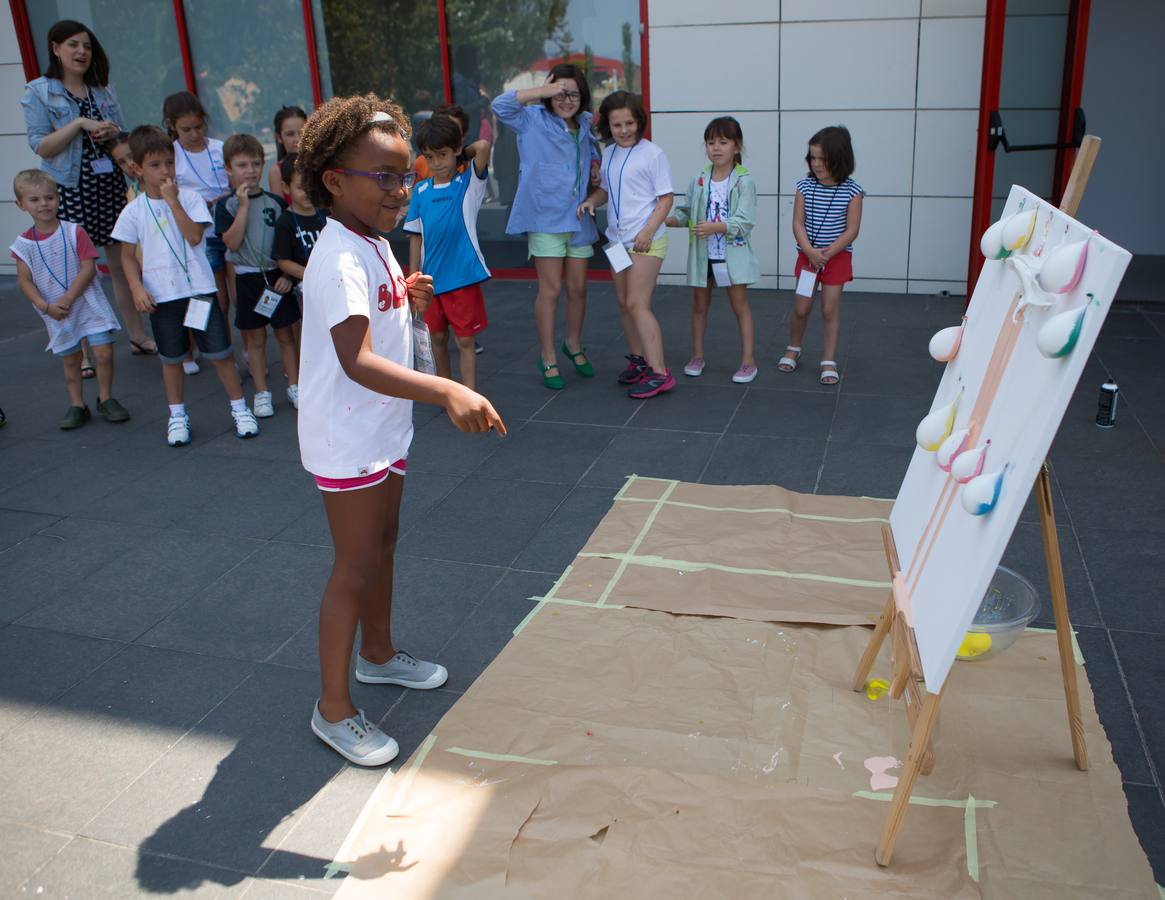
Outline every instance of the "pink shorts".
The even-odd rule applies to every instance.
[[[319,476],[314,476],[317,486],[321,491],[332,492],[346,492],[375,486],[384,482],[392,472],[404,476],[407,468],[407,458],[401,458],[384,469],[369,475],[338,479]]]

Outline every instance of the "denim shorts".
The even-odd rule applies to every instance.
[[[202,356],[209,360],[225,359],[232,356],[230,333],[215,296],[209,295],[196,298],[210,301],[210,312],[205,331],[186,329],[184,322],[190,298],[159,303],[150,316],[151,325],[160,360],[165,364],[175,364],[183,361],[189,350],[188,331],[194,335],[195,342]]]
[[[99,346],[113,343],[115,340],[115,332],[112,330],[87,335],[81,340],[87,340],[91,346]],[[74,346],[62,351],[54,351],[54,356],[59,357],[66,357],[81,352],[82,348],[81,342],[79,341]]]
[[[216,272],[224,270],[226,265],[225,255],[226,247],[221,237],[213,234],[208,234],[205,239],[205,248],[206,256],[212,270]]]

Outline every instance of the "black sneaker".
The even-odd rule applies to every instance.
[[[648,399],[661,393],[669,391],[675,387],[676,381],[669,369],[662,373],[647,369],[640,381],[628,391],[628,396],[633,399]]]
[[[91,414],[87,406],[71,406],[66,412],[59,424],[60,430],[72,430],[80,427],[91,418]]]
[[[129,420],[130,415],[126,409],[113,397],[106,401],[98,401],[97,406],[98,413],[111,423],[121,423]]]
[[[630,354],[625,357],[628,361],[628,364],[618,377],[618,382],[621,384],[629,385],[638,383],[648,369],[645,358],[634,354]]]

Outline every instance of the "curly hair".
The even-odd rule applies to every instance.
[[[337,97],[324,103],[310,115],[302,131],[296,165],[304,189],[312,203],[318,208],[330,208],[334,199],[322,180],[324,173],[338,165],[343,157],[363,134],[373,129],[381,130],[400,137],[407,143],[412,135],[409,120],[403,109],[394,101],[382,99],[372,92],[361,96]]]

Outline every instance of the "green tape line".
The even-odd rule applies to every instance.
[[[954,800],[939,798],[930,798],[918,796],[910,796],[909,804],[914,805],[941,807],[964,808],[968,802],[973,802],[977,809],[988,809],[993,808],[997,805],[996,801],[977,800],[973,798],[969,800]],[[852,796],[860,798],[887,802],[893,799],[893,794],[888,792],[856,791]]]
[[[584,601],[573,599],[544,596],[532,596],[527,599],[532,601],[564,605],[597,608],[597,603],[593,601]],[[615,604],[607,604],[600,608],[607,609],[624,609],[624,606]]]
[[[517,755],[491,753],[483,751],[479,751],[458,747],[445,748],[445,752],[451,753],[467,757],[503,762],[511,762],[545,766],[551,766],[558,765],[557,761],[541,759]]]
[[[546,603],[551,601],[559,588],[569,576],[573,569],[573,564],[569,564],[552,586],[545,597],[539,598],[537,603],[527,616],[514,628],[512,634],[516,636],[521,632],[543,607]]]
[[[529,623],[543,607],[547,601],[543,597],[535,605],[527,615],[513,630],[512,634],[515,636],[519,635]]]
[[[730,566],[707,562],[698,562],[670,559],[652,555],[644,556],[636,556],[633,551],[626,553],[578,553],[579,558],[603,558],[620,560],[620,568],[615,575],[620,575],[627,564],[657,568],[675,569],[694,572],[712,570],[735,574],[753,575],[788,578],[886,590],[891,587],[892,582],[845,578],[838,576]]]
[[[968,874],[977,884],[979,880],[979,866],[977,848],[977,829],[976,824],[975,801],[973,796],[969,795],[966,804],[964,819],[967,864]]]
[[[599,597],[596,606],[603,607],[627,567],[629,559],[633,557],[646,536],[663,506],[678,485],[677,481],[671,481],[656,502],[655,507],[648,516],[635,540],[629,549],[628,553],[610,557],[620,559],[617,569]],[[586,554],[590,556],[601,556],[598,554]]]
[[[1083,666],[1085,662],[1082,652],[1077,640],[1077,634],[1074,628],[1070,631],[1071,637],[1074,661],[1079,666]],[[1056,630],[1053,628],[1034,627],[1030,626],[1025,630],[1040,633],[1056,634]]]
[[[795,518],[809,520],[842,523],[888,523],[890,519],[881,517],[842,517],[817,514],[797,513],[785,507],[759,508],[726,507],[705,505],[683,501],[669,500],[663,505],[708,511],[751,514],[760,513],[783,513]],[[661,501],[635,497],[618,497],[614,498],[625,502],[648,503],[657,503]]]

